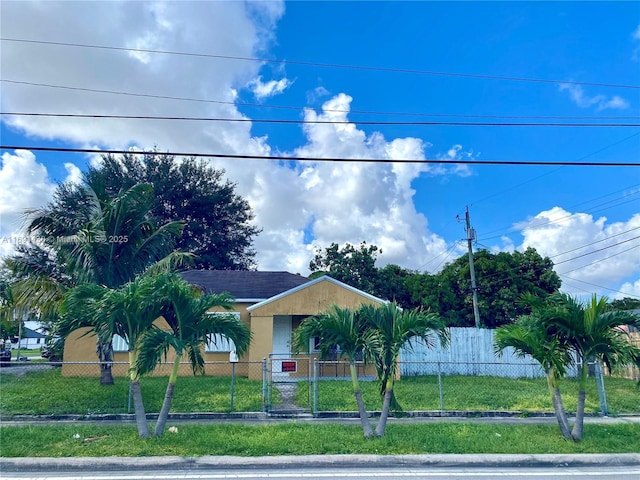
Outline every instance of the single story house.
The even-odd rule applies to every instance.
[[[208,293],[228,293],[236,299],[234,312],[251,330],[253,337],[252,344],[237,366],[236,373],[252,379],[262,379],[262,359],[268,359],[271,371],[280,375],[306,375],[310,369],[309,357],[296,359],[291,356],[291,336],[296,327],[306,318],[323,312],[334,304],[344,308],[357,308],[362,304],[381,304],[385,301],[327,276],[311,279],[287,272],[198,270],[190,270],[181,274],[186,281],[202,288]],[[90,334],[90,329],[78,329],[66,339],[64,353],[64,362],[97,362],[95,336]],[[205,361],[226,363],[206,366],[206,373],[212,375],[229,375],[231,370],[229,360],[233,346],[224,339],[218,339],[205,347]],[[83,365],[83,370],[72,364],[63,365],[63,375],[74,376],[98,376],[98,365]],[[122,338],[114,340],[114,361],[127,362],[127,346]],[[114,375],[126,375],[126,365],[114,365]],[[166,376],[170,365],[162,365],[155,373]],[[184,365],[184,373],[189,372],[189,367]],[[160,319],[160,327],[165,320]]]
[[[25,326],[22,330],[22,337],[19,341],[19,345],[18,344],[18,338],[17,336],[11,339],[12,341],[12,349],[17,349],[18,345],[21,349],[37,349],[41,348],[44,344],[46,337],[46,335]]]

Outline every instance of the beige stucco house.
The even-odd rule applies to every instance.
[[[228,293],[236,299],[235,311],[239,317],[251,330],[253,338],[250,348],[237,365],[236,374],[256,379],[261,378],[262,370],[258,368],[264,358],[269,358],[272,371],[290,375],[305,374],[309,368],[308,360],[298,359],[293,364],[291,352],[291,335],[295,328],[307,317],[321,313],[334,304],[344,308],[356,308],[363,304],[379,304],[385,301],[325,275],[313,280],[286,272],[193,270],[181,273],[185,280],[204,289],[208,293]],[[87,335],[88,329],[79,329],[67,337],[64,352],[64,362],[98,362],[95,350],[95,336]],[[207,374],[222,375],[230,374],[229,356],[233,346],[221,339],[206,347],[205,362],[225,362],[225,364],[207,365]],[[115,362],[127,362],[126,345],[122,339],[114,339]],[[76,376],[80,370],[72,363],[63,367],[63,375]],[[99,376],[98,365],[82,370],[86,376]],[[126,375],[126,365],[114,365],[113,375]],[[157,374],[167,374],[163,366],[157,370]],[[186,374],[189,366],[183,365]],[[164,319],[159,319],[160,327]]]

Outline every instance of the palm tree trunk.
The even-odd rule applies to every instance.
[[[114,385],[114,381],[112,373],[113,351],[112,337],[104,338],[98,337],[96,351],[100,364],[100,385]]]
[[[565,439],[572,439],[571,429],[569,423],[563,403],[560,390],[555,384],[555,382],[549,373],[547,376],[547,382],[551,397],[555,415],[562,434]]]
[[[350,371],[354,393],[356,400],[365,438],[369,438],[373,436],[373,432],[365,406],[365,405],[359,385],[355,363],[350,362]]]
[[[131,374],[130,372],[131,385],[134,405],[134,409],[136,420],[136,424],[140,438],[149,438],[150,433],[145,410],[138,375],[132,370],[136,360],[135,352],[131,351],[129,353],[130,368]]]
[[[376,436],[380,437],[384,436],[385,431],[393,394],[393,380],[390,375],[386,382],[382,408],[380,418],[375,432]]]
[[[182,354],[176,354],[172,370],[161,409],[155,428],[154,433],[155,436],[162,436],[171,406],[174,387],[177,379]]]
[[[584,360],[581,370],[581,374],[576,413],[576,418],[571,434],[574,441],[581,441],[583,434],[584,413],[586,393],[586,385],[588,373],[588,366]]]

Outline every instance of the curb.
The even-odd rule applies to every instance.
[[[496,454],[492,455],[478,454],[390,455],[321,455],[257,457],[215,456],[193,457],[163,456],[153,457],[85,457],[63,458],[0,458],[0,471],[9,472],[75,471],[90,469],[95,472],[160,470],[167,468],[191,471],[196,470],[240,469],[301,468],[415,467],[484,467],[488,468],[505,467],[640,467],[640,453],[624,454]]]

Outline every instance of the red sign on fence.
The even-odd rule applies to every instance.
[[[295,361],[282,361],[282,371],[283,373],[288,372],[296,372],[297,370],[297,362]]]

